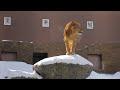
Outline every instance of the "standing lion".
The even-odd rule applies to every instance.
[[[77,40],[79,37],[80,35],[80,38],[83,32],[83,30],[80,25],[80,24],[74,21],[70,21],[65,27],[64,32],[64,40],[66,48],[66,55],[73,54],[75,54],[75,51]]]

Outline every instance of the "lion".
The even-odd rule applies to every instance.
[[[83,31],[83,30],[81,26],[78,22],[72,21],[70,21],[65,27],[63,37],[64,35],[64,41],[66,49],[66,55],[75,54],[76,44],[79,37],[80,36],[81,38]]]

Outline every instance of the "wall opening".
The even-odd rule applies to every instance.
[[[93,64],[93,68],[95,68],[97,70],[102,70],[102,55],[100,54],[88,54],[88,60]]]
[[[48,53],[44,53],[34,52],[33,55],[33,64],[34,64],[39,61],[43,59],[48,57]]]
[[[0,59],[2,61],[16,61],[17,57],[17,52],[1,52]]]

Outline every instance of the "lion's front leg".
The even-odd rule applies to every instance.
[[[71,54],[75,54],[76,44],[76,40],[73,40],[71,43],[70,49],[71,48],[70,52]]]
[[[75,54],[76,45],[77,41],[75,39],[73,42],[73,46],[72,50],[73,48],[73,53]]]
[[[66,48],[66,55],[69,55],[70,53],[69,42],[68,40],[64,40]]]

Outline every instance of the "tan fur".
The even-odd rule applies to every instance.
[[[70,21],[65,27],[64,32],[64,40],[66,48],[66,53],[67,55],[71,54],[75,54],[75,51],[77,40],[80,35],[81,33],[82,35],[83,30],[80,25],[80,24],[74,21]]]

